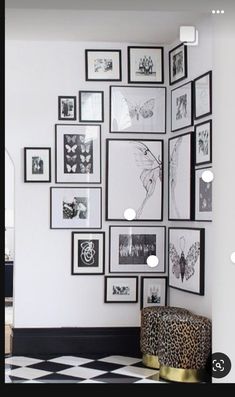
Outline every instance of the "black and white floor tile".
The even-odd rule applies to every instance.
[[[116,355],[104,357],[92,356],[62,356],[44,357],[46,356],[35,357],[9,356],[5,358],[5,383],[95,383],[166,383],[159,379],[159,371],[145,367],[142,363],[140,358],[121,356]]]

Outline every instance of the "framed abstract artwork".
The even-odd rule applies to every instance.
[[[211,170],[211,166],[207,168],[195,169],[195,220],[198,221],[212,221],[212,186],[213,182],[206,182],[202,179],[202,175],[204,171]]]
[[[168,228],[169,236],[168,235],[169,248],[168,250],[169,254],[169,267],[168,271],[169,279],[169,286],[181,290],[200,295],[204,295],[204,279],[205,233],[205,229],[199,228]]]
[[[140,309],[147,307],[162,306],[166,306],[167,302],[167,277],[156,277],[149,276],[145,277],[141,277],[141,292]]]
[[[162,134],[166,132],[166,87],[120,86],[110,86],[110,133],[139,133],[143,134],[154,133],[160,133]]]
[[[78,124],[56,124],[55,129],[55,179],[56,183],[80,183],[84,184],[89,183],[101,183],[101,132],[100,125]]]
[[[120,277],[112,276],[105,276],[105,290],[104,299],[105,303],[138,303],[138,277],[130,276],[118,276]]]
[[[169,79],[170,85],[172,85],[181,81],[186,78],[187,78],[187,46],[182,43],[170,51],[169,52]]]
[[[153,84],[159,83],[164,83],[164,47],[128,46],[128,83],[133,83],[144,84],[148,83]]]
[[[122,77],[121,58],[121,50],[112,50],[106,49],[102,50],[98,49],[85,49],[85,61],[86,77],[86,81],[121,81]]]
[[[72,275],[100,275],[104,274],[105,254],[105,232],[90,233],[92,232],[83,232],[79,233],[75,232],[72,232]]]
[[[171,131],[173,132],[189,127],[193,125],[193,109],[192,82],[189,82],[179,87],[178,87],[171,91]]]
[[[107,159],[106,164],[107,168],[106,189],[106,220],[118,221],[125,220],[124,213],[127,208],[133,209],[136,214],[134,221],[160,221],[163,217],[163,141],[150,139],[141,140],[133,139],[107,139]]]
[[[104,92],[102,91],[79,91],[79,121],[82,122],[103,122],[104,120]]]
[[[76,120],[76,96],[59,96],[58,99],[58,119],[61,120]]]
[[[109,231],[109,269],[110,273],[165,273],[165,237],[166,227],[149,226],[110,226]],[[158,265],[155,267],[148,266],[147,259],[151,255],[155,255],[158,259]]]
[[[195,125],[195,165],[202,165],[207,164],[212,162],[212,120],[209,120],[202,123]]]
[[[212,114],[212,71],[210,71],[198,77],[194,80],[194,119],[197,120]]]
[[[193,142],[192,131],[169,139],[168,146],[168,157],[169,161],[168,174],[168,220],[174,220],[189,221],[193,219],[194,215],[194,179],[193,156],[194,153],[193,148]]]
[[[51,182],[51,148],[47,147],[24,147],[24,182]]]
[[[102,225],[102,205],[101,207],[102,199],[101,188],[89,187],[91,188],[63,187],[50,187],[50,229],[101,229]]]

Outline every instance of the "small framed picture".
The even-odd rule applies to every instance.
[[[92,232],[83,232],[79,233],[75,232],[72,232],[72,275],[100,275],[104,274],[105,252],[105,232],[90,233]]]
[[[104,120],[104,92],[102,91],[79,91],[79,121],[82,122],[103,122]]]
[[[163,47],[150,47],[140,46],[142,47],[134,46],[128,46],[128,83],[133,83],[144,84],[148,83],[153,84],[159,83],[164,83],[164,60]]]
[[[121,81],[122,76],[121,63],[121,50],[112,50],[104,49],[106,50],[86,49],[85,52],[86,81]]]
[[[101,192],[101,188],[89,187],[91,188],[51,187],[50,190],[50,229],[101,229],[102,225],[102,210],[101,205],[102,201]]]
[[[209,120],[202,123],[195,125],[195,165],[202,165],[207,164],[212,162],[212,120]]]
[[[105,295],[104,299],[105,303],[138,303],[138,277],[126,276],[125,277],[121,276],[118,277],[114,276],[105,276]]]
[[[140,309],[147,307],[162,306],[166,306],[167,302],[167,277],[153,277],[147,276],[149,277],[141,277],[141,294]]]
[[[203,168],[195,170],[195,220],[198,221],[212,221],[212,183],[214,182],[204,182],[202,178],[202,175],[204,171],[211,170],[212,166],[207,168]]]
[[[172,132],[180,130],[189,127],[193,125],[193,117],[192,94],[192,82],[189,82],[179,87],[178,87],[171,91],[171,130]]]
[[[210,71],[198,77],[194,80],[194,119],[197,120],[212,114],[212,71]]]
[[[51,148],[45,147],[24,147],[24,182],[51,182]]]
[[[169,51],[169,77],[170,85],[172,85],[186,78],[187,78],[187,46],[182,43],[176,47]]]
[[[61,120],[76,120],[76,96],[59,96],[58,99],[58,119]]]

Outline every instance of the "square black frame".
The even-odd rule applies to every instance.
[[[68,121],[69,120],[73,121],[76,120],[77,109],[77,105],[76,96],[58,96],[58,120],[64,120]],[[63,99],[73,99],[74,103],[74,117],[61,117],[61,100]]]
[[[85,52],[85,77],[86,81],[121,81],[122,79],[122,57],[121,50],[119,49],[86,49]],[[118,53],[119,57],[119,78],[111,79],[93,79],[89,78],[88,65],[88,53],[90,52],[114,52]]]
[[[94,123],[104,122],[104,91],[94,91],[86,90],[82,90],[80,91],[79,92],[79,122],[87,122],[85,123],[96,122]],[[84,120],[81,118],[82,112],[82,103],[81,98],[83,93],[97,93],[101,94],[101,100],[102,112],[102,116],[100,120]]]
[[[104,292],[104,302],[107,303],[120,303],[118,304],[127,303],[137,303],[138,301],[138,276],[105,276],[104,278],[105,283]],[[107,280],[111,278],[116,278],[120,279],[121,278],[126,279],[131,278],[136,280],[136,294],[135,301],[108,301],[107,298]]]
[[[203,122],[196,124],[195,123],[194,130],[195,128],[194,137],[195,141],[194,145],[195,155],[194,153],[195,162],[195,166],[210,164],[212,163],[212,120],[210,119],[211,120],[206,120]],[[210,144],[209,148],[210,152],[210,159],[207,161],[201,162],[197,162],[197,158],[196,154],[197,148],[196,142],[197,136],[197,129],[198,127],[203,125],[209,123],[210,125]]]
[[[143,303],[144,293],[143,295],[144,289],[144,279],[164,279],[165,281],[165,305],[162,306],[166,306],[167,304],[167,295],[168,291],[167,290],[168,285],[167,280],[168,282],[168,277],[166,276],[141,276],[141,288],[140,305],[140,309],[144,308],[143,307]]]
[[[212,71],[209,71],[201,75],[193,80],[193,96],[194,114],[194,120],[198,120],[212,114]],[[209,77],[209,111],[205,113],[200,115],[201,116],[196,116],[196,85],[197,81],[206,76],[208,75]]]
[[[193,87],[193,83],[194,82],[190,81],[186,83],[185,83],[178,87],[171,90],[171,132],[175,132],[178,131],[183,130],[192,126],[193,126],[193,115],[194,105],[193,101],[194,95],[193,91],[194,91]],[[172,129],[172,93],[177,90],[181,88],[186,85],[191,85],[191,100],[190,109],[191,113],[190,124],[184,126],[176,129]]]
[[[164,47],[160,46],[129,46],[127,47],[128,55],[128,83],[131,84],[164,84]],[[145,81],[131,80],[131,62],[130,64],[131,58],[131,49],[152,49],[161,50],[161,80],[151,81]]]
[[[24,183],[50,183],[51,181],[51,148],[49,147],[24,147]],[[48,150],[49,158],[49,176],[48,180],[28,180],[27,177],[27,151],[29,150]]]
[[[176,84],[183,80],[187,78],[188,74],[188,66],[187,49],[187,45],[186,45],[183,43],[182,43],[178,45],[171,50],[169,52],[169,84],[172,85]],[[171,75],[172,66],[171,59],[171,53],[181,47],[182,47],[183,47],[184,55],[184,76],[172,82]]]

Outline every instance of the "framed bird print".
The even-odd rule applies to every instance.
[[[106,220],[115,220],[120,221],[125,220],[124,214],[125,210],[129,208],[133,209],[135,213],[135,217],[134,221],[161,221],[163,218],[163,141],[151,139],[140,140],[134,139],[107,139],[107,175],[106,198]]]
[[[164,87],[122,86],[110,86],[110,133],[139,133],[143,134],[154,133],[159,133],[161,134],[166,132],[166,88]]]
[[[169,261],[168,259],[169,267],[169,286],[181,290],[200,295],[204,295],[204,259],[205,251],[204,253],[205,237],[205,229],[199,228],[169,228],[168,233],[169,231],[168,242],[169,246],[168,250],[169,254]]]
[[[55,178],[56,183],[80,183],[84,184],[89,183],[101,183],[101,147],[100,138],[101,134],[100,129],[100,125],[78,124],[56,124],[55,129],[55,169],[56,173]]]

